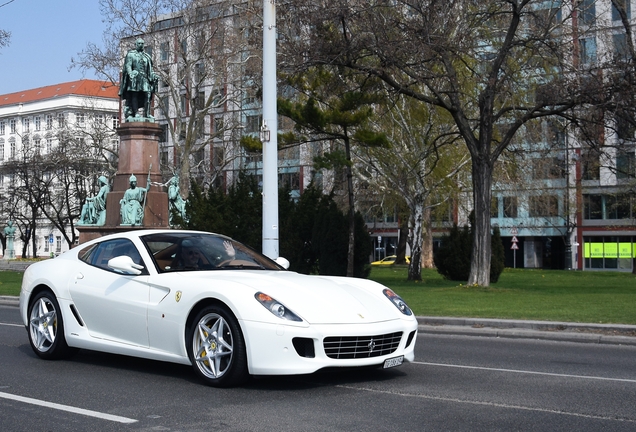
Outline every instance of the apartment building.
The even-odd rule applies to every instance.
[[[61,169],[47,164],[60,149],[68,148],[77,154],[68,154],[69,160],[87,157],[86,171],[77,173],[73,181],[86,189],[87,194],[91,193],[90,186],[98,175],[110,174],[116,166],[118,139],[115,131],[119,124],[119,111],[120,105],[117,86],[107,82],[83,79],[8,94],[0,95],[0,229],[4,228],[10,219],[16,228],[14,247],[17,256],[41,257],[57,255],[69,249],[77,234],[72,232],[74,223],[69,219],[78,218],[82,203],[59,182]],[[50,188],[46,192],[53,195],[42,195],[42,199],[49,202],[39,202],[26,186],[24,180],[33,180]],[[66,214],[55,212],[53,202],[62,197],[69,198]],[[47,211],[57,219],[55,223],[46,217],[42,206],[48,206]],[[86,154],[79,154],[78,149],[84,149]],[[103,171],[93,173],[92,168]]]
[[[631,271],[636,253],[636,197],[634,193],[636,170],[636,146],[634,120],[614,113],[604,112],[600,122],[591,121],[577,126],[561,121],[547,120],[534,124],[534,128],[527,128],[520,136],[529,162],[516,185],[499,183],[493,188],[492,225],[500,227],[506,251],[506,265],[512,267],[624,271]],[[628,57],[626,34],[619,10],[608,1],[582,0],[574,11],[570,11],[574,38],[573,60],[581,68],[600,69],[604,63],[626,61]],[[633,29],[634,21],[630,0],[619,1]]]

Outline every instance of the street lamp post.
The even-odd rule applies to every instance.
[[[277,105],[276,100],[277,94],[276,71],[276,15],[275,0],[263,0],[263,123],[261,129],[261,139],[263,143],[263,209],[262,248],[263,254],[272,259],[279,258],[278,206],[278,176],[277,153]]]

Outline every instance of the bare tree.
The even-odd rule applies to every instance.
[[[575,69],[572,59],[574,51],[569,10],[557,3],[528,0],[481,2],[458,0],[444,2],[403,0],[367,3],[342,0],[326,0],[317,2],[295,2],[288,10],[291,31],[306,37],[289,38],[289,44],[281,49],[304,54],[303,61],[294,65],[298,69],[320,65],[349,68],[381,79],[396,92],[446,111],[452,119],[470,154],[472,165],[472,190],[475,215],[474,238],[469,285],[489,286],[491,246],[490,208],[492,179],[495,163],[523,125],[533,119],[566,113],[573,108],[589,101],[592,93],[582,90],[579,71]],[[292,62],[297,56],[284,57]]]
[[[387,132],[390,144],[386,147],[356,147],[355,152],[365,171],[369,171],[373,174],[364,177],[366,181],[372,183],[376,190],[389,191],[403,198],[409,210],[409,218],[410,231],[408,240],[411,251],[408,280],[421,280],[423,241],[427,231],[430,231],[430,209],[440,204],[435,198],[447,199],[451,195],[453,180],[458,173],[469,161],[468,156],[456,147],[457,135],[454,128],[444,117],[438,109],[430,109],[402,96],[397,99],[396,103],[387,107],[386,112],[378,113],[378,127]]]

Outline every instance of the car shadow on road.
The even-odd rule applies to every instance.
[[[381,367],[364,367],[360,368],[328,368],[312,374],[295,375],[253,376],[242,388],[247,389],[271,391],[288,391],[308,389],[328,386],[347,385],[357,384],[365,382],[381,382],[399,379],[407,375],[401,368],[382,369]],[[61,370],[68,370],[79,367],[98,367],[119,372],[131,372],[159,378],[166,378],[182,380],[187,383],[206,385],[195,375],[192,366],[127,356],[100,352],[82,349],[68,359],[54,361]],[[30,359],[39,362],[45,361],[38,358],[32,350],[29,344],[23,344],[18,349]]]

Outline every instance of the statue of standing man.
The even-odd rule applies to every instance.
[[[152,60],[149,54],[144,51],[144,42],[142,38],[136,40],[136,48],[129,51],[125,57],[122,72],[119,94],[121,98],[125,100],[124,113],[125,122],[140,121],[145,121],[154,122],[154,118],[150,114],[150,110],[152,97],[156,90],[156,85],[159,77],[153,72]],[[138,111],[141,107],[144,113],[140,117]]]

